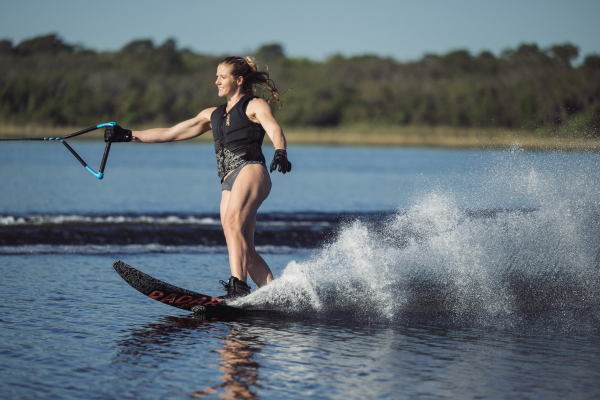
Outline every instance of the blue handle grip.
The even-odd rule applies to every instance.
[[[104,127],[111,126],[115,126],[116,124],[116,122],[107,122],[109,123],[105,123],[97,125],[96,128],[99,128],[97,129]]]
[[[94,176],[98,179],[102,179],[103,177],[103,173],[101,172],[96,173],[93,169],[88,166],[84,167]]]

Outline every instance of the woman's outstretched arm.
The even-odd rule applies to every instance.
[[[208,131],[211,130],[210,117],[212,113],[216,108],[208,108],[199,113],[196,117],[182,122],[170,128],[157,128],[141,131],[132,131],[132,141],[150,143],[156,143],[178,141],[190,139],[199,136]]]

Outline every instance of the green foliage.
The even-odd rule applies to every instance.
[[[267,65],[271,77],[285,94],[283,108],[274,110],[277,118],[285,126],[317,126],[395,124],[532,128],[555,126],[560,132],[585,131],[587,136],[597,136],[600,119],[600,55],[588,55],[581,66],[573,67],[572,62],[579,54],[578,48],[568,43],[541,49],[534,43],[522,44],[515,49],[506,49],[499,58],[487,51],[474,56],[464,49],[441,55],[427,55],[418,61],[401,63],[393,59],[369,55],[348,58],[337,54],[322,62],[287,57],[281,44],[274,43],[262,46],[254,54],[260,65]],[[22,41],[16,46],[9,40],[0,40],[0,122],[14,124],[84,125],[113,120],[127,125],[172,124],[192,117],[205,108],[221,104],[225,100],[217,98],[214,77],[219,58],[178,48],[173,38],[157,45],[148,39],[134,40],[116,52],[96,52],[65,43],[54,34]]]
[[[584,66],[591,69],[600,69],[600,55],[594,54],[587,56],[584,61]]]
[[[9,55],[13,53],[14,51],[12,43],[12,41],[8,40],[0,40],[0,55]]]
[[[572,61],[578,57],[579,53],[579,49],[575,46],[568,43],[563,45],[555,45],[550,48],[550,52],[555,60],[564,65],[570,66]]]
[[[139,40],[135,40],[129,43],[122,48],[121,52],[127,54],[144,55],[150,53],[154,50],[154,45],[152,40],[148,39],[143,39]]]
[[[47,54],[73,53],[76,47],[64,43],[56,34],[49,34],[49,35],[37,37],[32,39],[22,41],[16,48],[16,52],[23,55],[40,54],[46,53]]]
[[[278,60],[284,58],[285,56],[284,50],[282,45],[275,43],[273,44],[263,45],[255,52],[254,57],[265,62],[269,62],[274,60]]]

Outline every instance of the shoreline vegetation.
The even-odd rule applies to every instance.
[[[282,44],[264,44],[252,53],[260,67],[267,70],[281,91],[284,104],[273,104],[274,115],[281,125],[290,144],[417,146],[460,148],[520,147],[530,149],[600,149],[600,54],[581,55],[577,46],[567,43],[541,48],[534,43],[523,43],[496,54],[486,51],[475,54],[459,49],[442,55],[426,54],[420,60],[402,61],[376,55],[344,56],[338,54],[321,61],[286,56]],[[9,39],[0,40],[0,137],[62,136],[102,122],[115,121],[127,129],[141,129],[159,126],[168,127],[196,115],[200,110],[224,103],[216,94],[215,69],[223,56],[198,53],[178,46],[172,38],[159,45],[148,39],[135,40],[114,51],[97,51],[65,42],[54,33],[14,43]],[[100,139],[103,132],[98,131],[82,137]],[[211,141],[210,133],[195,141]]]
[[[542,130],[518,131],[505,128],[463,128],[436,126],[381,126],[369,127],[359,126],[342,126],[326,128],[309,127],[305,128],[291,127],[283,128],[288,144],[297,145],[362,146],[454,148],[474,149],[505,148],[517,147],[529,150],[567,150],[600,151],[600,140],[593,137],[572,137],[567,132]],[[61,137],[78,131],[87,127],[47,127],[36,125],[27,126],[7,125],[0,125],[0,138],[28,138]],[[71,140],[103,141],[104,128],[74,138]],[[212,143],[212,133],[208,132],[201,136],[183,143]],[[270,144],[269,138],[265,135],[265,144]],[[133,129],[145,129],[149,127],[140,126]]]

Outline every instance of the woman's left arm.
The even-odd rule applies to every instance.
[[[284,174],[291,171],[292,165],[287,158],[286,145],[286,141],[280,126],[273,116],[271,108],[265,100],[256,98],[249,102],[246,112],[251,121],[261,124],[271,140],[276,150],[273,160],[270,165],[269,170],[272,173],[275,169]]]
[[[275,119],[270,106],[264,99],[256,98],[249,102],[246,112],[251,121],[261,124],[264,129],[271,140],[276,150],[286,150],[286,140],[281,127]]]

